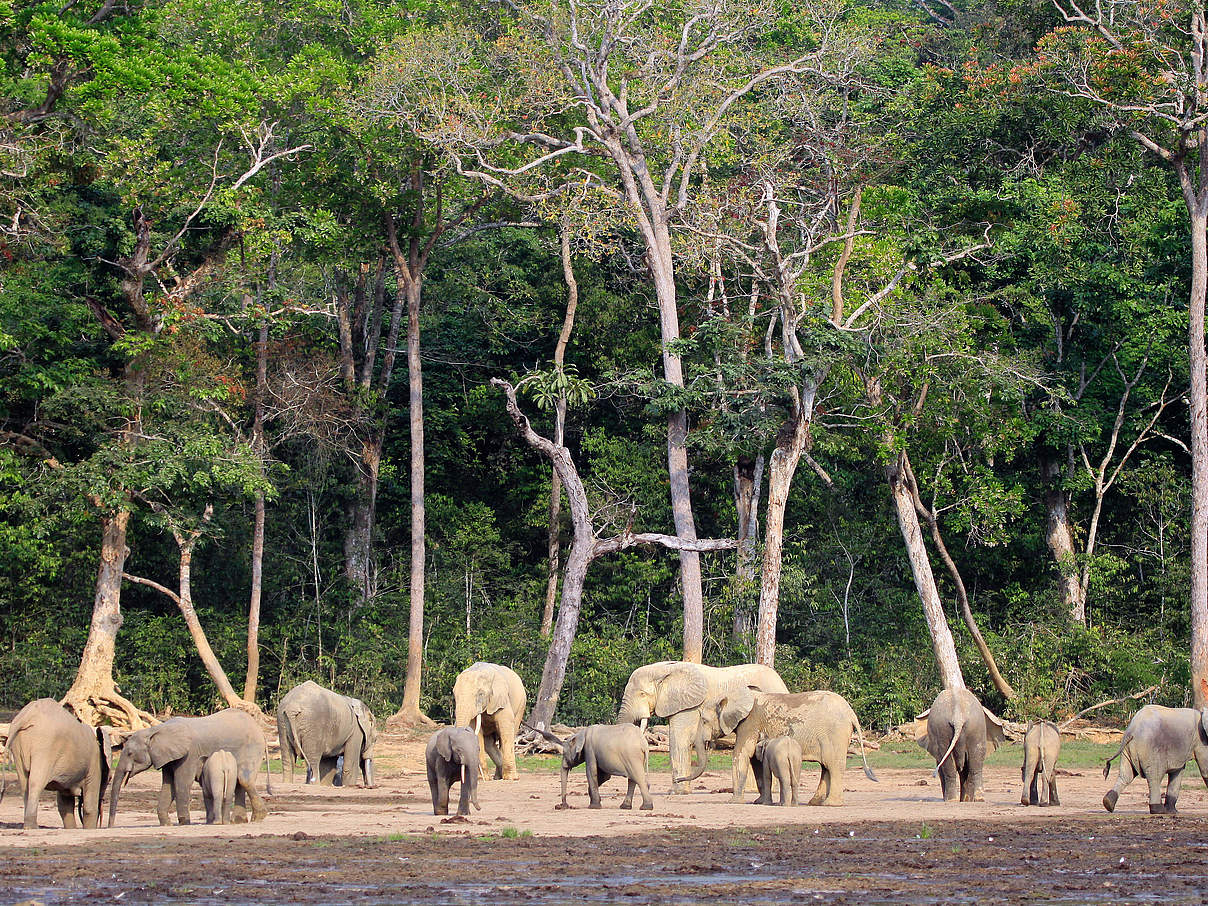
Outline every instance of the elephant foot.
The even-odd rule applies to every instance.
[[[191,820],[187,817],[183,817],[178,819],[178,825],[182,826],[191,825]]]
[[[1150,814],[1168,814],[1167,806],[1163,803],[1150,803],[1149,808]]]
[[[652,811],[654,807],[652,800],[651,802],[645,802],[641,805],[640,809],[646,811]]]
[[[28,830],[34,830],[38,829],[38,824],[36,820],[31,822],[26,820],[23,824],[23,829]]]
[[[632,801],[624,801],[619,807],[622,809],[630,810],[633,808]]]
[[[559,804],[555,805],[555,810],[564,810],[574,808],[564,801]]]
[[[1164,801],[1164,813],[1169,814],[1178,814],[1174,801]]]
[[[447,807],[443,809],[436,808],[433,812],[434,816],[444,816],[449,814]]]
[[[1109,812],[1114,812],[1118,799],[1119,793],[1114,789],[1107,791],[1102,800],[1103,807]]]
[[[984,802],[985,798],[983,793],[980,789],[973,794],[971,801],[978,802]]]
[[[598,801],[590,802],[588,807],[591,809],[602,809],[602,804]]]

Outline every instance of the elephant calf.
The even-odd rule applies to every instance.
[[[210,755],[205,761],[200,778],[207,824],[230,824],[238,774],[238,766],[234,755],[226,750],[219,750]]]
[[[799,806],[799,784],[803,750],[799,741],[787,735],[760,741],[756,746],[751,762],[758,783],[760,794],[757,804],[772,805],[772,778],[776,778],[780,789],[780,806]]]
[[[1056,781],[1056,764],[1061,745],[1060,732],[1055,724],[1047,721],[1035,721],[1028,724],[1024,739],[1024,762],[1022,769],[1023,790],[1021,796],[1021,805],[1045,805],[1055,806],[1060,804]]]
[[[471,802],[477,810],[481,810],[477,797],[479,762],[478,736],[472,729],[444,728],[431,735],[426,748],[425,759],[434,815],[448,815],[450,790],[452,783],[460,783],[460,796],[457,815],[468,816]]]
[[[565,741],[544,730],[535,730],[560,749],[562,756],[561,781],[562,798],[559,808],[567,808],[567,781],[570,770],[583,763],[586,767],[590,808],[602,808],[598,787],[612,776],[624,776],[628,778],[627,795],[619,808],[631,810],[635,789],[640,789],[643,801],[640,809],[653,810],[653,802],[650,796],[647,778],[649,751],[644,731],[636,724],[595,724],[580,731]]]
[[[1136,714],[1126,729],[1120,748],[1105,764],[1103,772],[1104,779],[1108,778],[1111,762],[1121,755],[1117,784],[1103,797],[1103,805],[1109,812],[1114,811],[1120,792],[1137,776],[1145,777],[1149,786],[1149,807],[1151,814],[1174,813],[1187,760],[1194,757],[1201,776],[1208,787],[1208,709],[1170,708],[1148,704]],[[1165,795],[1160,791],[1163,779],[1168,780]]]

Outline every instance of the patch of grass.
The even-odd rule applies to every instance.
[[[393,832],[384,835],[380,835],[372,840],[376,843],[394,843],[418,840],[420,838],[415,835],[399,832]]]
[[[933,834],[932,830],[925,821],[922,824],[919,836],[920,839],[930,839]]]
[[[531,830],[520,830],[512,826],[507,826],[500,830],[499,836],[506,839],[529,838],[533,836]]]

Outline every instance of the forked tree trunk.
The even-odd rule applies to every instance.
[[[1068,509],[1068,496],[1060,484],[1060,465],[1054,457],[1042,456],[1041,471],[1045,486],[1044,499],[1046,514],[1046,542],[1053,556],[1058,572],[1063,604],[1072,621],[1085,625],[1085,593],[1077,570],[1077,555],[1074,545]]]
[[[121,582],[128,551],[126,540],[130,511],[122,510],[103,517],[100,557],[90,629],[75,680],[61,702],[83,722],[95,726],[106,723],[138,729],[156,722],[152,716],[138,709],[120,694],[113,680],[117,636],[123,621],[120,605]]]
[[[376,509],[376,497],[379,481],[381,456],[385,438],[383,429],[374,428],[363,441],[356,473],[357,490],[348,508],[349,524],[344,538],[345,573],[351,587],[356,590],[362,603],[368,602],[374,595],[374,562],[373,531]]]
[[[266,512],[264,491],[259,489],[255,496],[251,560],[251,584],[248,617],[247,648],[247,665],[243,694],[244,701],[254,702],[256,698],[259,667],[259,632],[263,577],[263,561]],[[268,326],[267,322],[260,327],[256,345],[256,395],[252,437],[252,446],[258,456],[261,476],[265,475],[264,400],[267,378],[267,354]]]

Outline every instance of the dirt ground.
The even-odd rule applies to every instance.
[[[615,779],[603,788],[604,809],[588,810],[582,769],[572,776],[571,810],[554,810],[559,798],[557,773],[524,773],[519,781],[481,784],[482,809],[466,821],[433,817],[421,760],[422,738],[387,737],[377,757],[379,787],[373,790],[311,787],[274,778],[269,818],[254,825],[158,827],[153,808],[159,776],[152,771],[133,779],[122,796],[116,828],[93,831],[62,830],[49,793],[44,796],[37,832],[20,829],[20,801],[13,788],[0,806],[0,904],[38,903],[428,903],[695,902],[711,896],[755,902],[1133,902],[1202,903],[1208,901],[1208,791],[1188,777],[1177,816],[1149,816],[1143,781],[1129,787],[1112,816],[1099,805],[1107,784],[1095,769],[1076,769],[1058,777],[1063,805],[1044,809],[1019,806],[1019,769],[990,769],[985,803],[945,804],[929,769],[882,769],[875,784],[851,765],[844,808],[754,806],[729,803],[729,774],[709,771],[686,796],[669,796],[670,775],[653,774],[654,812],[620,811],[624,782]],[[202,821],[200,794],[194,792],[193,821]],[[812,789],[818,774],[807,770],[802,781]]]

